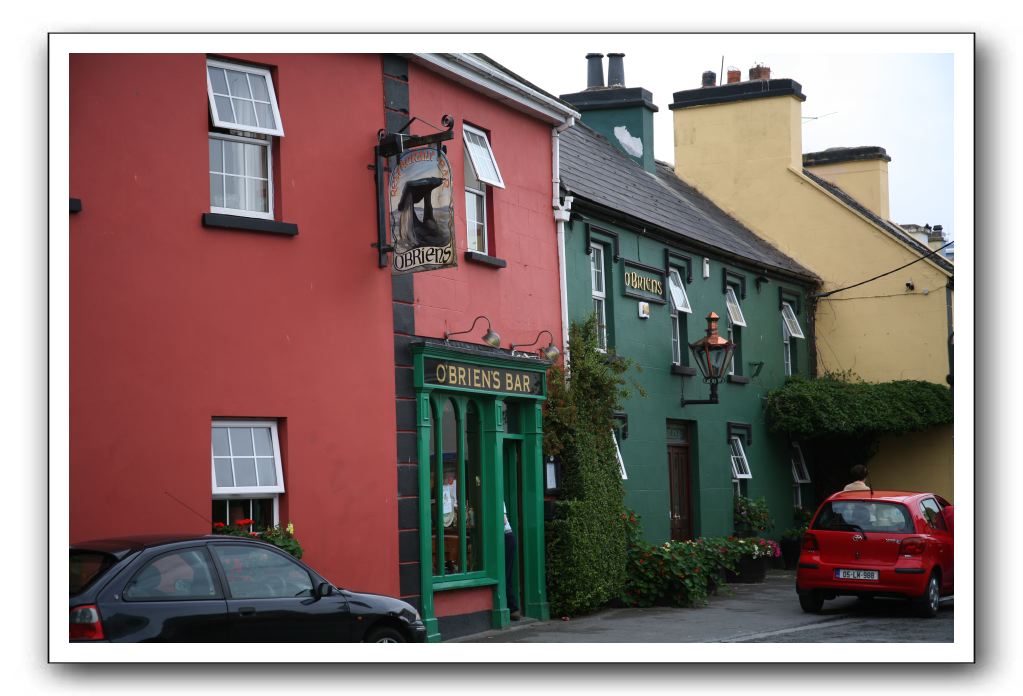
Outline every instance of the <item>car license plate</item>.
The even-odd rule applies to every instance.
[[[835,579],[866,580],[873,580],[875,581],[879,579],[879,572],[875,570],[835,569]]]

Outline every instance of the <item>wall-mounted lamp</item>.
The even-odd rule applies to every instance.
[[[451,336],[469,333],[474,329],[479,319],[484,319],[487,323],[487,331],[483,337],[483,341],[495,348],[500,348],[501,339],[498,333],[492,329],[489,319],[484,314],[476,317],[468,330],[456,332],[445,331],[445,341],[448,341]]]
[[[706,318],[708,326],[706,330],[706,336],[691,344],[690,348],[704,381],[710,385],[710,397],[705,400],[686,400],[683,393],[680,406],[692,405],[711,404],[718,404],[717,383],[724,379],[736,345],[727,339],[720,336],[717,328],[719,317],[716,313],[712,312]]]
[[[554,361],[561,352],[553,343],[553,336],[551,332],[547,330],[542,330],[533,342],[518,344],[512,344],[510,349],[513,353],[519,347],[536,345],[543,334],[547,334],[551,340],[550,344],[546,347],[538,350],[547,360]]]
[[[750,361],[749,364],[751,369],[750,374],[750,378],[754,378],[759,375],[764,365],[764,361]]]

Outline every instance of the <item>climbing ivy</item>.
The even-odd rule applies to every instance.
[[[626,532],[624,522],[624,491],[612,437],[613,414],[628,394],[625,377],[630,362],[597,351],[596,323],[592,317],[582,324],[573,323],[570,328],[570,380],[559,366],[551,367],[548,379],[548,398],[544,407],[544,454],[560,457],[562,464],[560,499],[555,503],[555,517],[546,524],[548,598],[554,615],[576,615],[597,609],[620,594],[625,578],[627,555]]]
[[[791,378],[781,387],[768,393],[765,411],[766,424],[772,431],[786,434],[795,439],[810,440],[817,438],[853,438],[920,431],[953,422],[953,406],[951,389],[931,382],[906,380],[873,384],[861,381],[849,373],[826,375],[820,379]]]

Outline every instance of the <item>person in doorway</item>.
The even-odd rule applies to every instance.
[[[872,487],[866,481],[868,473],[867,466],[858,464],[851,467],[850,474],[853,480],[843,488],[843,491],[863,491],[867,490],[872,491]]]
[[[505,564],[507,605],[510,613],[511,620],[518,621],[521,617],[518,605],[518,600],[514,582],[515,578],[514,567],[517,554],[517,543],[515,534],[508,517],[506,503],[504,509]]]

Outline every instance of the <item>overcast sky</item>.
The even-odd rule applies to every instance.
[[[647,88],[659,110],[655,115],[655,157],[666,162],[674,162],[671,103],[673,92],[699,87],[705,69],[721,74],[721,66],[739,68],[745,81],[751,66],[761,62],[771,68],[771,78],[792,78],[801,84],[806,100],[803,105],[803,153],[835,147],[884,146],[889,156],[891,220],[898,223],[942,225],[950,240],[954,232],[953,140],[954,58],[946,46],[891,36],[813,36],[751,35],[570,35],[536,53],[522,51],[522,44],[493,46],[483,52],[512,71],[557,96],[586,88],[586,52],[624,52],[625,86]],[[972,89],[964,98],[972,99]]]

